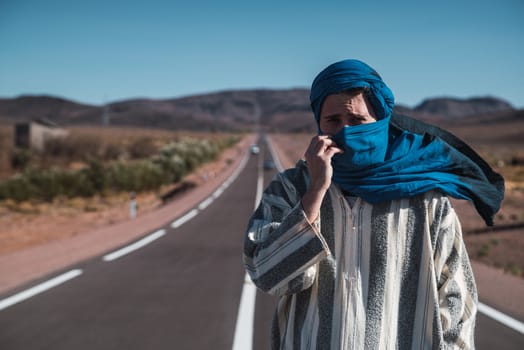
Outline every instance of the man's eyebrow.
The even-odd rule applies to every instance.
[[[341,117],[341,114],[339,113],[335,113],[333,114],[321,116],[323,118],[330,118]]]

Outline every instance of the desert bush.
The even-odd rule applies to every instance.
[[[26,169],[29,166],[33,156],[32,152],[28,149],[20,149],[16,148],[12,150],[11,157],[11,166],[13,169],[22,170]]]
[[[515,276],[520,277],[522,277],[524,274],[522,267],[517,264],[513,263],[508,263],[504,268],[504,270],[510,273]]]
[[[53,199],[56,195],[62,192],[62,184],[60,171],[55,169],[43,170],[29,169],[24,175],[27,180],[31,186],[30,186],[32,193],[30,193],[31,198],[35,197],[44,200],[49,200]]]
[[[166,183],[167,177],[162,168],[148,159],[146,159],[126,164],[121,162],[115,163],[108,167],[107,172],[109,180],[108,179],[108,184],[111,190],[118,192],[123,191],[133,191],[137,192],[155,189]]]
[[[125,150],[123,146],[119,144],[113,143],[107,143],[101,147],[100,154],[100,158],[107,161],[111,160],[115,160],[121,158],[124,153],[125,155]]]
[[[92,185],[96,192],[102,192],[106,187],[108,183],[107,178],[106,168],[100,160],[96,158],[92,158],[88,161],[89,166],[81,171],[85,174],[87,179]]]
[[[168,157],[171,157],[177,155],[184,160],[187,171],[192,171],[199,165],[205,162],[215,159],[221,149],[220,149],[219,145],[208,140],[201,140],[190,138],[174,143],[168,144],[161,149],[161,155]]]
[[[62,188],[62,192],[57,194],[57,197],[61,195],[69,198],[78,197],[90,197],[96,194],[97,190],[95,185],[92,181],[92,175],[89,174],[89,170],[85,169],[75,172],[62,172],[61,177]]]
[[[480,257],[484,257],[488,255],[490,250],[490,249],[489,245],[485,244],[483,244],[479,249],[477,252],[477,256]]]
[[[117,161],[105,163],[99,158],[89,154],[85,156],[87,160],[87,166],[81,170],[73,171],[57,168],[42,169],[28,168],[21,174],[0,183],[0,199],[12,199],[16,201],[35,199],[46,201],[51,201],[58,196],[73,197],[86,197],[110,192],[133,191],[137,192],[157,189],[163,185],[180,181],[185,175],[200,165],[216,158],[220,151],[238,140],[238,138],[224,141],[191,139],[187,139],[171,143],[161,148],[159,152],[152,157],[129,161]]]
[[[182,157],[177,154],[171,154],[173,155],[165,154],[161,154],[154,157],[152,161],[163,169],[166,174],[168,183],[177,182],[181,180],[183,176],[187,173],[186,163]]]
[[[26,200],[32,196],[33,192],[32,185],[25,176],[20,175],[16,175],[9,180],[1,183],[0,186],[0,199],[12,199],[18,202]]]
[[[15,176],[7,181],[0,183],[0,199],[12,199],[16,201],[24,201],[32,199],[36,199],[46,201],[51,201],[58,196],[75,197],[88,197],[94,195],[97,191],[91,179],[85,171],[74,172],[66,171],[59,169],[52,169],[42,170],[30,169],[22,174]]]
[[[60,157],[65,155],[70,156],[71,151],[70,147],[66,147],[67,143],[68,137],[62,137],[58,138],[50,138],[45,140],[44,146],[45,154],[51,157]]]
[[[158,152],[157,146],[156,146],[153,138],[148,136],[140,137],[132,141],[128,147],[127,146],[127,151],[131,159],[138,159],[143,158],[150,157],[154,155]]]
[[[74,136],[70,135],[62,138],[55,138],[47,140],[45,144],[45,152],[46,157],[63,158],[67,160],[81,160],[86,161],[91,158],[99,156],[102,143],[95,135],[78,135]]]

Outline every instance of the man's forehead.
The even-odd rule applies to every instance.
[[[369,116],[376,118],[372,111],[372,107],[369,103],[365,94],[362,91],[356,94],[349,95],[345,93],[339,93],[328,95],[324,101],[320,113],[320,118],[337,116],[340,115]]]

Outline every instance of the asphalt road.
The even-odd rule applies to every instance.
[[[108,262],[99,257],[65,270],[78,269],[84,271],[81,275],[40,294],[0,311],[0,350],[31,349],[51,350],[68,349],[231,349],[244,274],[241,258],[244,233],[248,219],[254,208],[258,165],[258,157],[251,157],[241,175],[212,203],[178,228],[163,227],[165,234],[142,248]]]
[[[59,285],[0,311],[0,350],[119,349],[232,349],[237,315],[245,273],[242,267],[241,258],[244,230],[255,203],[258,173],[263,172],[264,184],[268,183],[276,170],[261,170],[262,160],[271,158],[263,143],[260,154],[249,158],[244,169],[231,185],[209,205],[198,210],[197,215],[173,230],[172,226],[159,227],[154,240],[143,247],[108,262],[101,257],[73,266],[63,271],[83,271],[79,275]],[[524,349],[524,336],[483,315],[479,315],[477,326],[477,349]],[[257,292],[255,306],[253,344],[255,350],[269,349],[269,331],[276,299]],[[22,286],[21,291],[32,286]]]

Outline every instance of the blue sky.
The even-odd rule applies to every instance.
[[[233,89],[309,87],[315,75],[328,64],[344,58],[359,58],[374,67],[394,92],[398,103],[414,106],[427,97],[450,96],[464,98],[487,95],[501,97],[520,109],[524,106],[524,0],[358,1],[272,1],[169,1],[157,0],[135,1],[88,0],[0,0],[0,97],[14,97],[26,94],[43,94],[62,97],[85,103],[96,104],[137,97],[166,98]]]

